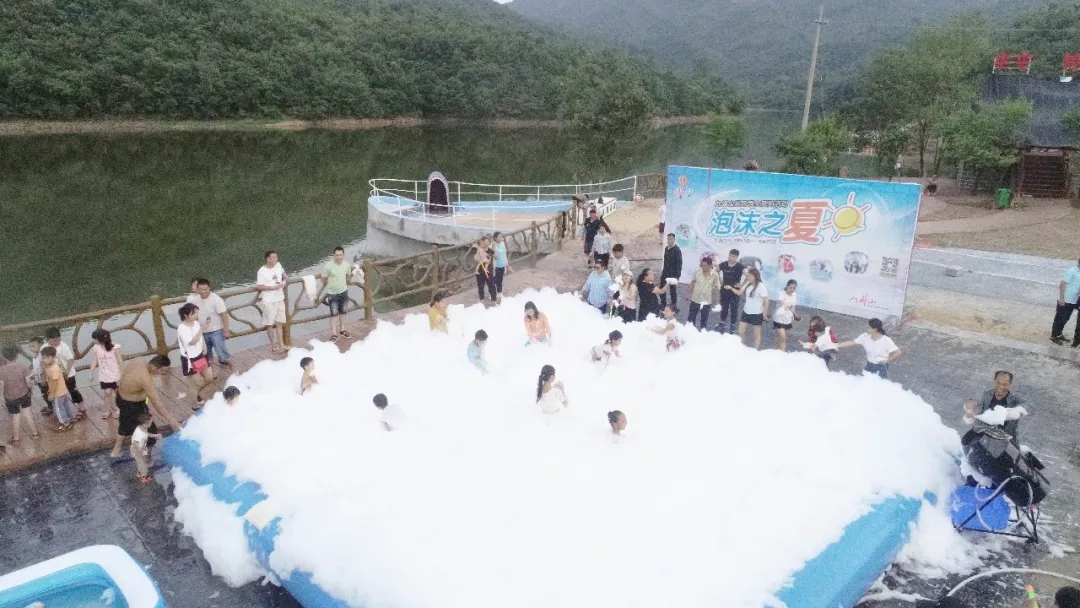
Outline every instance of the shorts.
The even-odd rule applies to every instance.
[[[665,223],[661,222],[658,226],[659,232],[663,236],[665,232]]]
[[[324,300],[329,307],[331,316],[335,316],[344,315],[348,302],[348,292],[347,291],[337,294],[329,294],[325,296]]]
[[[184,356],[181,356],[181,368],[183,376],[192,376],[199,375],[209,367],[209,363],[204,352],[196,357],[190,359]]]
[[[100,382],[100,388],[103,390],[109,389],[116,390],[118,387],[118,382]]]
[[[264,301],[261,303],[263,314],[263,323],[265,327],[273,326],[279,324],[286,323],[285,304],[284,300],[268,302]]]
[[[783,329],[788,330],[792,329],[793,325],[792,323],[780,323],[773,320],[773,329]]]
[[[22,409],[30,408],[31,402],[31,395],[27,394],[26,396],[11,400],[5,400],[5,403],[8,413],[12,415],[18,415]]]
[[[138,425],[138,418],[144,413],[149,413],[149,409],[145,401],[136,402],[128,401],[117,395],[116,400],[116,404],[119,410],[119,420],[117,432],[119,436],[131,436]],[[150,433],[157,433],[156,425],[152,424],[150,428]]]
[[[741,322],[745,323],[752,326],[759,327],[763,324],[763,314],[760,313],[756,314],[748,314],[744,312],[741,316]]]

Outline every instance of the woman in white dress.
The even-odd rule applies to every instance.
[[[555,380],[555,368],[550,365],[544,365],[539,375],[537,389],[537,402],[543,414],[555,415],[568,406],[568,402],[562,383]]]

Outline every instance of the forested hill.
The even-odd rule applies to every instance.
[[[907,38],[917,27],[938,23],[957,13],[977,10],[1000,22],[1010,23],[1014,14],[1048,3],[1042,0],[772,0],[514,0],[508,6],[530,19],[559,25],[591,39],[605,40],[682,69],[707,68],[748,95],[750,104],[791,109],[801,109],[818,6],[825,3],[828,25],[823,28],[818,78],[826,93],[820,97],[822,103],[836,102],[850,94],[852,84],[874,54]]]
[[[658,70],[618,52],[599,50],[530,22],[490,0],[3,0],[0,4],[0,117],[58,119],[111,117],[223,118],[228,117],[364,117],[559,118],[571,107],[581,108],[580,95],[602,96],[629,86],[651,100],[651,111],[661,115],[697,115],[730,101],[730,91],[714,78],[687,78]]]

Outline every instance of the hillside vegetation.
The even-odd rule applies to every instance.
[[[602,40],[686,71],[703,70],[716,73],[747,95],[752,105],[788,109],[801,109],[814,27],[821,1],[795,0],[514,0],[508,6],[530,19],[560,26],[591,39]],[[853,94],[854,83],[873,55],[906,39],[917,28],[942,22],[953,15],[978,9],[998,23],[1009,23],[1017,13],[1047,4],[1043,0],[832,0],[825,2],[828,25],[823,28],[819,61],[819,81],[822,88],[815,111],[829,111]]]
[[[680,77],[618,52],[590,47],[531,23],[489,0],[7,0],[0,2],[0,118],[64,119],[110,117],[219,118],[232,117],[355,117],[572,118],[571,113],[596,111],[593,100],[606,92],[628,91],[640,97],[638,107],[651,115],[698,115],[736,103],[729,89],[714,77]]]

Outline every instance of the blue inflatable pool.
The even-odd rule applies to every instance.
[[[118,546],[99,545],[84,548],[10,573],[0,577],[0,608],[165,608],[165,604],[155,583],[129,554]]]
[[[852,608],[893,560],[907,541],[911,525],[918,516],[923,501],[904,497],[893,497],[882,502],[864,516],[847,526],[842,537],[809,562],[794,576],[790,585],[776,593],[790,608]],[[269,561],[279,530],[280,520],[259,511],[267,497],[256,483],[241,483],[236,477],[227,475],[221,462],[203,466],[199,443],[174,435],[166,440],[162,449],[164,457],[174,469],[182,471],[198,485],[210,487],[217,500],[235,505],[237,514],[246,518],[245,531],[251,548],[263,568],[274,574],[294,597],[307,608],[349,608],[348,604],[314,584],[310,573],[296,572],[286,579],[270,567]],[[927,495],[926,499],[933,503],[934,497]]]

